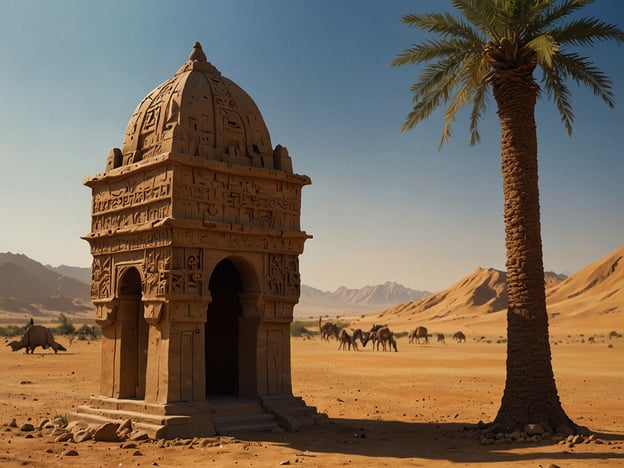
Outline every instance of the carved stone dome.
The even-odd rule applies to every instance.
[[[169,153],[179,154],[247,166],[292,171],[286,149],[279,146],[273,152],[269,133],[259,110],[250,96],[236,84],[222,75],[206,58],[200,44],[196,42],[189,57],[172,78],[163,83],[147,95],[137,107],[128,124],[121,151],[113,150],[107,169],[128,165]]]

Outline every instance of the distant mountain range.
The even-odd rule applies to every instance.
[[[359,289],[350,289],[343,286],[332,292],[324,291],[305,285],[301,286],[300,302],[295,306],[294,316],[298,317],[326,315],[331,316],[335,315],[364,314],[408,301],[412,301],[430,295],[431,292],[410,289],[394,282],[386,282],[386,283],[373,286],[365,286]]]
[[[22,254],[0,253],[0,311],[15,313],[25,313],[33,315],[44,315],[48,312],[78,313],[92,310],[89,293],[91,269],[63,265],[56,267],[39,263]],[[331,315],[355,312],[366,313],[378,310],[399,303],[416,299],[432,293],[425,291],[416,291],[392,282],[387,282],[383,285],[367,286],[360,289],[349,289],[343,286],[332,292],[326,292],[302,284],[300,301],[295,310],[296,314],[312,313],[316,316],[322,313]]]
[[[364,327],[364,322],[388,323],[408,329],[414,325],[434,323],[439,327],[454,327],[458,324],[476,325],[497,322],[497,328],[503,327],[507,306],[506,273],[492,268],[478,268],[447,289],[434,294],[427,291],[413,290],[392,282],[355,289],[341,287],[330,293],[302,284],[300,299],[294,310],[295,318],[351,316],[360,318]],[[21,254],[0,253],[0,314],[26,314],[30,316],[57,316],[58,312],[90,315],[93,310],[89,295],[90,268],[45,266]],[[572,320],[605,328],[624,323],[624,245],[612,253],[568,277],[550,272],[545,274],[548,313],[552,323],[559,324]]]
[[[0,311],[15,313],[25,313],[32,316],[42,316],[49,312],[84,313],[93,310],[90,300],[89,285],[70,276],[64,275],[37,262],[22,254],[0,253]]]

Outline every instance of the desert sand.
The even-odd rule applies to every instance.
[[[357,352],[338,351],[336,342],[323,342],[318,338],[292,338],[292,366],[293,392],[329,416],[329,425],[312,427],[297,433],[280,432],[240,433],[233,437],[220,436],[192,441],[144,441],[129,445],[117,442],[54,442],[49,429],[22,432],[18,427],[26,422],[38,426],[42,420],[67,414],[98,391],[100,342],[75,341],[71,347],[62,336],[57,339],[69,349],[64,353],[38,350],[34,355],[13,352],[7,347],[0,348],[0,365],[4,372],[0,391],[0,465],[4,467],[30,466],[49,467],[82,465],[91,467],[150,466],[171,467],[194,466],[428,466],[549,467],[623,466],[624,459],[624,338],[597,336],[591,345],[579,332],[567,330],[562,333],[551,332],[554,371],[563,407],[575,422],[589,429],[598,441],[577,444],[537,443],[481,445],[475,437],[475,425],[480,421],[489,422],[495,417],[504,386],[506,349],[504,343],[497,343],[497,336],[471,332],[466,343],[454,343],[448,335],[446,344],[408,344],[406,336],[398,340],[398,353],[373,352],[369,347]],[[14,419],[18,428],[8,424]]]

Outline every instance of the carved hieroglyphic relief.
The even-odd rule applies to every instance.
[[[234,250],[246,252],[272,252],[296,254],[302,254],[304,243],[306,237],[288,238],[264,235],[250,234],[240,232],[222,231],[199,229],[176,229],[173,233],[173,243],[185,245],[198,245],[213,249]]]
[[[95,256],[92,262],[91,297],[94,298],[107,298],[111,297],[111,280],[112,260],[110,256]]]
[[[300,183],[281,180],[246,177],[199,168],[181,168],[176,177],[174,196],[176,200],[175,217],[207,221],[211,220],[230,223],[250,225],[258,228],[291,231],[299,231]]]
[[[109,237],[93,238],[88,239],[91,245],[91,250],[93,255],[111,254],[123,252],[142,250],[154,247],[159,247],[171,245],[173,236],[170,229],[160,229],[142,233],[117,235],[113,238]]]
[[[151,249],[146,251],[144,262],[145,282],[143,289],[144,296],[149,297],[153,297],[164,296],[169,293],[170,289],[171,267],[171,256],[170,249],[163,248],[161,249]]]
[[[298,257],[290,255],[268,254],[266,278],[268,291],[274,296],[285,296],[290,297],[294,296],[298,297],[300,290],[300,278],[298,264]]]
[[[203,292],[203,253],[201,248],[194,248],[189,247],[185,248],[173,248],[173,256],[171,276],[171,292],[174,294],[181,294],[193,296],[201,296]]]
[[[106,231],[155,221],[171,216],[172,173],[168,171],[161,171],[153,170],[148,172],[135,174],[133,178],[127,178],[122,181],[113,183],[94,192],[92,204],[92,232]]]

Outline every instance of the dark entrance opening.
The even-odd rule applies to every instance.
[[[206,394],[238,395],[239,389],[239,318],[242,314],[242,308],[239,298],[242,288],[242,281],[239,273],[233,263],[228,260],[223,260],[214,269],[209,284],[212,301],[208,308],[205,332]]]
[[[134,268],[130,268],[122,277],[120,281],[118,319],[122,340],[120,352],[120,398],[144,398],[145,394],[149,327],[144,318],[143,304],[141,298],[141,278],[139,272]]]

